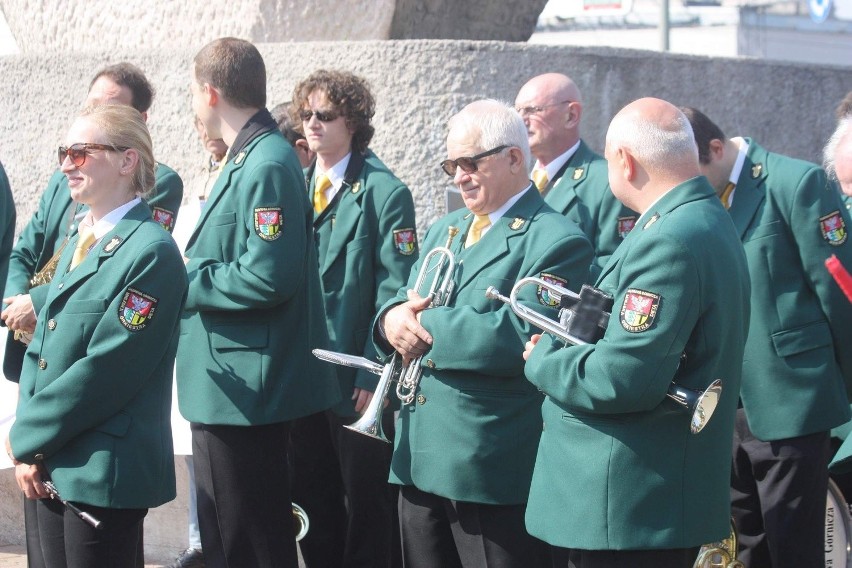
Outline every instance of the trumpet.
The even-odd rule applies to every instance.
[[[444,247],[437,247],[431,250],[424,258],[413,289],[419,293],[427,277],[431,277],[429,288],[427,296],[432,298],[428,308],[446,305],[451,297],[454,287],[453,277],[456,265],[455,256],[449,249],[453,239],[460,232],[457,227],[449,226],[448,231],[448,239]],[[410,404],[414,399],[416,390],[422,374],[421,361],[423,356],[418,356],[402,368],[397,384],[396,391],[398,397],[403,405]],[[434,257],[438,260],[434,266],[430,266]]]
[[[728,537],[719,541],[702,546],[692,568],[745,568],[744,563],[737,559],[738,547],[736,526],[733,519],[731,519],[731,531]]]
[[[296,503],[292,503],[292,510],[295,532],[295,540],[300,541],[305,537],[309,529],[309,520],[307,514],[303,508]]]
[[[389,363],[382,365],[371,361],[365,358],[321,349],[315,349],[311,351],[318,359],[345,366],[366,370],[381,377],[378,383],[373,397],[359,420],[352,424],[343,427],[386,443],[391,443],[384,433],[381,418],[384,398],[387,396],[391,382],[398,379],[401,368],[398,354],[394,353]]]
[[[485,297],[507,303],[517,316],[559,338],[567,344],[577,345],[593,343],[601,338],[608,323],[613,303],[612,297],[597,289],[584,285],[579,294],[539,278],[527,277],[515,283],[508,298],[492,286],[486,290]],[[709,421],[718,404],[722,388],[722,380],[716,379],[703,391],[686,388],[674,382],[670,384],[666,396],[690,413],[690,430],[694,435],[701,431]],[[549,291],[560,302],[559,321],[553,320],[520,303],[517,298],[520,289],[528,285],[535,285]]]

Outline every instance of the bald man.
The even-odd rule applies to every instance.
[[[578,568],[653,566],[657,568],[690,568],[700,545],[727,537],[730,527],[728,496],[730,451],[744,343],[748,326],[749,284],[745,257],[733,224],[706,179],[700,175],[698,157],[689,122],[677,108],[664,101],[646,97],[628,105],[612,120],[605,143],[611,189],[620,202],[641,213],[636,226],[606,264],[595,286],[614,297],[613,313],[599,343],[567,346],[552,335],[533,335],[524,352],[526,378],[546,395],[542,410],[544,422],[525,519],[529,533],[553,545],[554,566]],[[702,391],[715,379],[722,379],[724,388],[711,422],[697,436],[690,433],[690,416],[665,396],[671,382]]]
[[[595,257],[590,274],[590,281],[594,280],[611,255],[634,225],[637,214],[619,202],[610,191],[605,160],[589,148],[580,138],[580,128],[583,106],[580,90],[568,76],[557,73],[549,73],[533,77],[522,87],[515,100],[515,107],[521,115],[527,128],[530,148],[536,161],[531,174],[532,179],[544,197],[547,204],[576,223],[590,240],[595,251]]]

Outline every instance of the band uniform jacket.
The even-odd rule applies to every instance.
[[[456,256],[455,289],[447,305],[421,311],[421,324],[433,336],[433,344],[421,361],[422,377],[413,403],[403,406],[398,419],[389,481],[450,499],[485,504],[522,504],[527,500],[537,441],[541,432],[541,393],[524,378],[522,354],[526,340],[538,330],[514,314],[509,306],[484,296],[489,285],[508,296],[516,281],[527,276],[541,277],[577,292],[586,280],[593,252],[586,236],[572,223],[548,207],[533,186],[485,234],[477,244],[464,249],[465,238],[475,217],[468,210],[456,210],[435,223],[427,232],[422,245],[423,254],[414,267],[406,286],[379,313],[406,300],[406,290],[413,288],[426,252],[446,244],[449,226],[461,229],[450,248]],[[522,304],[557,318],[551,296],[533,286],[524,287],[518,297]],[[377,341],[377,346],[387,355],[387,343]]]
[[[313,209],[308,201],[300,164],[288,143],[276,130],[257,135],[242,151],[229,159],[220,174],[186,248],[189,291],[182,321],[176,371],[179,408],[183,417],[192,422],[220,425],[260,425],[281,422],[330,408],[341,396],[333,369],[310,354],[312,348],[328,346],[315,249],[312,243]]]
[[[75,235],[78,223],[88,209],[85,205],[74,206],[65,174],[58,169],[51,178],[40,199],[38,207],[16,242],[11,254],[5,296],[30,293],[36,315],[44,304],[49,286],[44,285],[30,289],[29,283],[32,276],[42,269],[59,250],[66,238]],[[158,163],[156,168],[155,191],[147,201],[152,209],[152,215],[171,233],[183,195],[183,182],[176,172],[164,164]],[[17,382],[19,378],[26,345],[13,339],[13,334],[9,333],[6,342],[3,370],[7,379]]]
[[[848,241],[849,216],[835,188],[829,183],[823,170],[816,165],[766,151],[751,139],[729,212],[742,240],[748,261],[752,286],[751,323],[743,364],[742,402],[751,431],[761,440],[777,440],[829,430],[851,418],[845,389],[852,387],[852,307],[825,267],[824,261],[834,253],[844,266],[852,267],[852,242]]]
[[[589,239],[595,251],[595,256],[588,281],[593,282],[614,251],[633,227],[638,215],[616,199],[610,190],[606,160],[594,152],[581,140],[577,150],[547,185],[544,194],[546,203],[576,223]]]
[[[6,173],[1,162],[0,162],[0,283],[5,284],[9,266],[9,258],[14,242],[16,218],[16,210],[13,196]]]
[[[544,334],[526,363],[527,378],[547,395],[542,410],[544,422],[526,514],[527,532],[555,546],[589,550],[619,550],[693,547],[726,537],[730,530],[729,484],[731,443],[742,367],[741,362],[748,327],[749,283],[745,257],[732,222],[705,177],[697,177],[678,185],[652,206],[610,259],[595,286],[614,297],[614,306],[603,338],[595,344],[565,346],[551,335]],[[724,383],[720,401],[709,423],[697,435],[690,432],[690,414],[665,395],[672,380],[684,387],[702,391],[717,378]]]
[[[26,464],[42,460],[63,499],[102,507],[121,508],[152,508],[173,499],[176,493],[170,416],[173,367],[178,338],[179,320],[187,283],[181,255],[169,234],[151,218],[149,206],[143,202],[132,208],[93,248],[73,271],[67,272],[78,237],[76,233],[63,252],[23,364],[16,419],[9,434],[14,455]]]
[[[334,351],[359,355],[375,361],[377,354],[372,342],[368,341],[370,326],[379,308],[397,293],[405,283],[417,256],[417,245],[414,204],[410,191],[369,149],[366,154],[352,153],[342,186],[326,209],[313,219],[330,344]],[[356,416],[351,395],[355,387],[374,391],[379,377],[366,371],[335,365],[345,395],[334,410],[342,416]],[[308,195],[313,196],[315,184],[313,166],[307,169]]]

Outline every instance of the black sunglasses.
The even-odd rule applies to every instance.
[[[302,109],[298,112],[300,119],[304,122],[308,122],[312,116],[316,116],[317,119],[322,122],[330,122],[336,120],[340,115],[340,113],[335,111],[315,111],[306,109]]]
[[[444,160],[441,164],[442,169],[449,177],[455,177],[458,168],[460,167],[462,171],[469,174],[477,171],[477,167],[476,162],[488,156],[493,155],[509,147],[508,145],[501,145],[492,149],[470,157],[460,157],[454,160]]]
[[[59,146],[58,151],[58,159],[61,166],[66,156],[69,158],[74,166],[79,168],[85,163],[87,155],[93,150],[116,151],[124,151],[130,149],[127,147],[118,147],[94,143],[76,143],[69,147]]]

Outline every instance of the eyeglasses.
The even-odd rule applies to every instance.
[[[322,122],[330,122],[336,120],[340,115],[340,113],[335,111],[315,111],[306,109],[302,109],[298,112],[300,119],[304,122],[308,122],[312,116],[316,116],[317,119]]]
[[[69,158],[74,166],[80,168],[85,162],[87,157],[93,150],[116,151],[124,151],[130,149],[127,147],[119,147],[94,143],[76,143],[69,147],[59,146],[58,151],[58,159],[61,166],[66,156]]]
[[[458,168],[460,167],[462,171],[469,174],[477,171],[477,167],[476,162],[481,159],[496,154],[509,147],[508,145],[501,145],[492,149],[470,157],[460,157],[454,160],[446,160],[441,163],[441,167],[446,174],[451,177],[455,176]]]
[[[530,115],[537,114],[550,107],[573,102],[574,101],[568,100],[559,102],[551,103],[544,105],[537,106],[533,106],[515,107],[515,110],[523,117]]]

